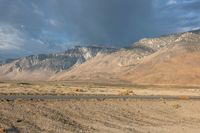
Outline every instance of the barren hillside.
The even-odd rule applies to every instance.
[[[94,46],[90,46],[86,47],[77,46],[64,52],[48,54],[33,55],[21,58],[8,63],[4,64],[0,67],[0,79],[9,80],[48,80],[51,76],[57,74],[55,73],[61,72],[65,70],[70,70],[75,67],[76,67],[90,59],[98,55],[115,52],[113,51],[117,50],[113,48],[98,47]]]
[[[126,82],[148,84],[200,84],[200,65],[199,61],[200,53],[200,35],[198,30],[184,33],[163,36],[156,38],[146,38],[139,41],[129,48],[116,50],[111,48],[87,47],[85,48],[79,47],[69,50],[64,53],[44,55],[32,56],[21,58],[10,63],[5,64],[0,67],[0,79],[19,80],[54,80],[58,81],[63,80],[82,80],[86,81],[111,82],[115,81],[118,82]]]
[[[180,34],[165,36],[158,38],[143,39],[133,45],[133,47],[129,49],[122,49],[114,53],[108,55],[104,55],[96,57],[90,60],[76,68],[68,72],[59,73],[51,78],[53,80],[67,80],[69,79],[76,80],[114,81],[125,81],[134,83],[151,84],[199,84],[200,82],[199,78],[200,76],[200,65],[199,61],[200,53],[200,35],[198,31],[193,31]]]

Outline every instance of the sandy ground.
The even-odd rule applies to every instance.
[[[23,133],[35,133],[40,132],[47,133],[45,132],[54,133],[62,133],[75,132],[79,133],[84,132],[89,132],[93,133],[97,132],[106,133],[106,132],[113,133],[161,133],[200,133],[200,101],[182,100],[167,100],[169,101],[161,100],[126,100],[120,99],[118,100],[105,100],[101,101],[97,100],[79,100],[57,101],[25,101],[21,100],[9,101],[0,101],[0,127],[5,128],[7,132],[12,131],[16,133],[22,132]]]
[[[101,84],[95,83],[73,82],[0,82],[0,94],[41,94],[39,95],[46,94],[60,95],[73,94],[95,94],[116,95],[165,95],[174,96],[172,95],[178,96],[176,95],[183,96],[200,96],[200,86],[196,85],[188,86],[166,85],[144,85],[122,84],[118,83],[112,84],[110,84],[100,83]]]
[[[82,133],[80,132],[93,133],[97,132],[104,133],[162,133],[200,133],[200,101],[196,100],[181,99],[179,100],[169,100],[159,99],[155,100],[135,99],[109,99],[68,100],[59,101],[57,100],[19,100],[4,100],[0,101],[0,133],[2,129],[9,133],[67,133],[73,132]],[[114,84],[68,82],[33,82],[29,83],[19,82],[0,82],[0,93],[8,95],[16,94],[50,94],[55,95],[78,94],[94,94],[96,95],[101,94],[124,95],[161,95],[200,96],[200,86],[194,86],[158,85],[146,85]]]

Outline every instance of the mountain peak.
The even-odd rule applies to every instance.
[[[155,38],[146,38],[142,39],[135,43],[134,42],[134,46],[141,46],[150,48],[156,51],[164,47],[167,47],[171,45],[182,44],[199,44],[200,40],[200,30],[192,30],[194,31],[190,31],[181,33],[173,34],[162,36]],[[191,43],[188,43],[189,42]]]

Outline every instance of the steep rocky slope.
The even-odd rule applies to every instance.
[[[199,31],[192,31],[179,34],[175,34],[156,38],[143,39],[135,43],[132,48],[126,49],[122,49],[114,53],[108,55],[104,55],[96,57],[74,69],[68,72],[63,72],[56,75],[51,78],[51,80],[71,80],[104,81],[125,81],[135,83],[163,84],[199,84],[200,82],[199,78],[200,76],[200,65],[199,61],[200,53],[200,36]]]
[[[153,53],[152,49],[149,49],[145,47],[133,47],[135,48],[127,49],[121,49],[118,51],[110,54],[98,56],[82,64],[78,67],[75,68],[70,71],[67,71],[59,73],[50,78],[52,79],[50,80],[77,80],[98,81],[109,81],[107,82],[113,81],[117,81],[121,80],[120,77],[127,69],[130,69],[138,64],[144,57],[149,55]]]
[[[13,61],[9,63],[7,63],[0,67],[0,71],[1,75],[0,74],[0,79],[4,79],[29,80],[48,80],[48,78],[58,72],[61,72],[65,70],[69,70],[77,66],[94,57],[98,55],[114,52],[117,49],[111,48],[100,47],[92,46],[84,47],[76,46],[75,48],[67,50],[67,51],[60,53],[44,54],[27,56]]]

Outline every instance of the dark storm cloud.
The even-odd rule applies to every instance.
[[[197,28],[200,26],[200,0],[118,0],[30,0],[32,1],[24,0],[0,0],[0,53],[12,53],[13,50],[23,54],[31,54],[55,51],[59,51],[78,44],[81,45],[89,45],[93,44],[98,45],[103,45],[119,47],[127,46],[141,38],[158,36],[164,34],[189,30]]]
[[[147,0],[119,0],[89,0],[85,1],[75,0],[72,4],[71,2],[70,8],[66,8],[66,5],[70,2],[67,0],[55,4],[57,9],[62,13],[61,17],[65,16],[63,21],[65,21],[68,26],[66,30],[68,29],[73,32],[75,29],[75,38],[77,37],[84,41],[88,43],[108,43],[117,45],[122,44],[130,44],[134,39],[134,35],[140,33],[137,31],[142,31],[144,27],[147,23],[151,23],[151,17],[150,19],[151,9],[151,1]],[[147,8],[144,8],[144,4],[145,6]]]
[[[151,18],[152,4],[151,0],[85,0],[42,0],[44,1],[38,0],[29,1],[25,0],[17,0],[13,1],[1,0],[0,3],[0,14],[2,22],[10,23],[18,27],[23,26],[28,35],[29,34],[35,37],[39,36],[43,37],[43,32],[57,34],[63,33],[54,37],[60,36],[64,36],[66,40],[87,43],[110,44],[119,46],[119,44],[129,44],[133,42],[136,38],[138,39],[146,29],[148,33],[149,26],[144,26],[152,23]]]
[[[48,4],[53,5],[54,13],[58,15],[55,19],[59,21],[62,25],[64,30],[68,33],[69,37],[72,41],[76,40],[80,40],[81,42],[90,43],[107,44],[111,44],[119,46],[123,44],[130,44],[135,39],[134,35],[137,34],[140,36],[144,29],[144,25],[150,24],[152,23],[151,18],[152,7],[151,4],[152,4],[150,0],[124,0],[85,0],[87,1],[77,0],[72,1],[70,0],[64,0],[59,2],[53,1]],[[148,27],[145,28],[148,29]]]

